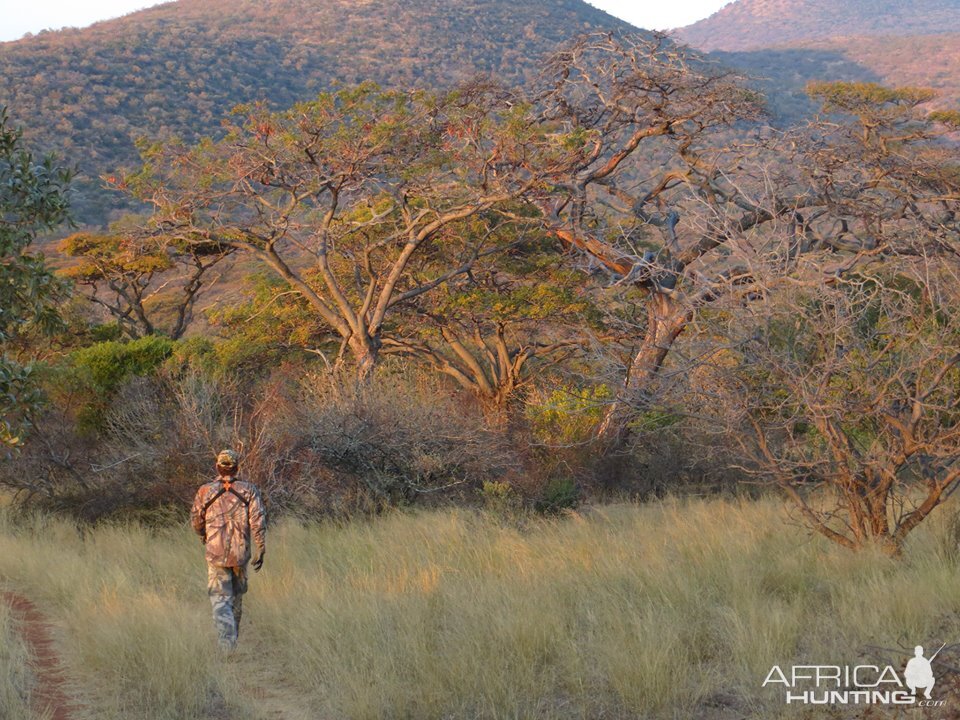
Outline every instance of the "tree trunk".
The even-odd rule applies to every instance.
[[[371,378],[378,361],[381,344],[378,338],[372,338],[366,335],[354,335],[349,341],[349,347],[354,359],[357,372],[357,381],[364,384]]]
[[[493,394],[485,393],[475,390],[476,394],[480,401],[487,424],[492,428],[499,430],[507,430],[509,418],[509,399],[513,391],[512,383],[508,385],[498,385]]]
[[[624,420],[625,411],[645,395],[649,396],[661,368],[674,343],[691,319],[691,312],[671,296],[660,292],[651,292],[647,299],[647,326],[639,349],[629,364],[621,391],[607,410],[598,430],[598,437],[619,442],[625,439],[627,430]]]

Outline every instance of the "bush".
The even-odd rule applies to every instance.
[[[109,395],[115,392],[124,380],[132,376],[144,376],[156,369],[173,351],[176,342],[164,337],[152,335],[129,342],[111,341],[103,342],[78,350],[71,354],[69,361],[72,368],[86,377],[94,391]]]
[[[548,391],[541,391],[532,394],[526,406],[526,415],[531,431],[538,440],[546,444],[559,445],[588,442],[593,436],[613,398],[613,392],[607,385],[603,384],[594,387],[561,386]]]
[[[53,405],[74,414],[77,426],[82,434],[92,435],[102,430],[114,395],[128,378],[147,376],[154,372],[173,351],[176,343],[170,339],[158,336],[149,336],[130,342],[112,341],[102,342],[71,352],[64,363],[46,368],[44,388]]]
[[[411,503],[424,496],[480,488],[483,482],[499,478],[521,462],[503,436],[485,427],[482,416],[466,409],[445,393],[442,382],[413,373],[396,372],[382,374],[363,387],[347,386],[331,380],[330,375],[316,375],[304,384],[304,402],[298,406],[299,424],[305,429],[310,453],[322,464],[348,474],[366,491],[377,506]]]
[[[256,375],[229,374],[218,360],[215,344],[204,337],[177,342],[155,337],[129,342],[104,342],[73,352],[63,364],[50,370],[45,384],[53,401],[38,423],[34,436],[16,463],[0,464],[0,485],[21,492],[20,498],[90,520],[121,513],[155,515],[166,507],[183,514],[199,484],[211,478],[214,454],[225,446],[242,450],[242,476],[260,485],[271,509],[304,517],[376,512],[390,506],[447,502],[479,504],[497,513],[527,506],[546,514],[576,507],[586,497],[649,496],[676,489],[716,462],[695,463],[684,420],[665,410],[648,413],[634,433],[634,444],[612,452],[593,437],[609,388],[531,391],[523,422],[490,428],[476,404],[466,401],[442,378],[386,362],[366,385],[326,372],[306,373],[302,362],[264,368]]]
[[[542,494],[535,502],[534,506],[537,511],[548,514],[559,513],[565,510],[574,509],[580,504],[581,492],[575,481],[568,477],[556,477],[547,482]]]
[[[216,346],[208,337],[192,337],[178,341],[163,366],[165,372],[172,376],[180,376],[191,371],[211,376],[217,374],[220,369],[217,361]]]
[[[224,446],[241,449],[241,476],[260,485],[271,509],[306,516],[375,511],[391,506],[457,498],[474,501],[483,482],[499,480],[522,463],[504,436],[486,428],[481,414],[451,397],[443,381],[410,372],[385,370],[361,388],[325,373],[303,377],[300,365],[280,366],[267,379],[254,381],[198,370],[190,358],[205,355],[203,343],[174,344],[166,361],[153,344],[138,364],[123,356],[115,374],[106,373],[104,358],[117,357],[119,348],[110,347],[83,354],[86,384],[80,383],[80,409],[92,409],[90,387],[111,387],[96,407],[96,422],[91,432],[83,412],[71,412],[69,401],[47,413],[37,442],[29,446],[16,465],[0,466],[0,484],[24,493],[21,498],[90,520],[121,513],[155,515],[160,508],[175,507],[182,515],[198,485],[211,477],[214,454]],[[163,367],[138,375],[158,359]],[[69,390],[62,381],[58,389],[68,401]]]
[[[485,509],[494,513],[503,513],[517,507],[517,496],[512,486],[509,482],[491,480],[489,481],[484,481],[480,490],[480,495]]]

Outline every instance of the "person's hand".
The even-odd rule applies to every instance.
[[[252,561],[253,568],[255,572],[259,572],[262,566],[265,553],[265,551],[261,551]]]

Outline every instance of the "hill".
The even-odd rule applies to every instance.
[[[0,105],[8,105],[13,121],[26,126],[28,139],[41,149],[55,151],[81,171],[76,204],[80,221],[99,223],[107,218],[117,201],[99,190],[98,176],[137,161],[136,137],[176,135],[189,140],[217,131],[221,119],[236,104],[263,99],[280,108],[311,97],[331,84],[372,80],[387,86],[444,87],[479,73],[495,75],[511,83],[522,83],[535,76],[539,59],[561,42],[583,32],[633,28],[580,0],[534,0],[518,4],[503,0],[235,0],[180,0],[81,29],[49,32],[0,45]]]
[[[960,0],[826,0],[736,0],[705,19],[676,31],[675,36],[689,45],[704,50],[739,51],[780,46],[804,40],[821,40],[825,38],[851,36],[905,36],[960,32]]]
[[[853,0],[841,4],[830,0],[736,0],[705,20],[672,32],[675,38],[709,54],[717,61],[757,78],[776,118],[782,123],[796,122],[816,111],[816,105],[806,97],[804,86],[811,80],[875,82],[888,85],[915,85],[933,88],[940,95],[931,105],[955,108],[960,101],[960,0]]]
[[[944,34],[896,37],[861,37],[833,38],[795,43],[766,49],[732,52],[715,51],[708,56],[757,79],[757,84],[767,97],[773,114],[782,122],[797,121],[816,112],[816,104],[807,97],[804,88],[812,80],[874,82],[890,86],[917,86],[933,88],[939,96],[930,103],[931,107],[956,109],[960,103],[960,32]]]

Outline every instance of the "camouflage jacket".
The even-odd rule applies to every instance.
[[[226,491],[224,481],[218,479],[201,486],[195,497],[191,511],[191,525],[204,541],[206,548],[205,556],[209,564],[221,567],[241,567],[246,565],[251,557],[251,536],[261,554],[265,548],[266,515],[262,500],[255,484],[235,479]]]

